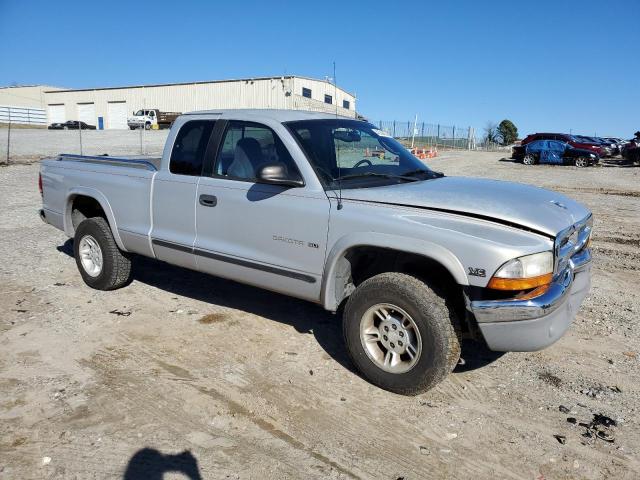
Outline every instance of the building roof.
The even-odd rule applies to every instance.
[[[0,86],[0,89],[22,88],[32,88],[36,87],[49,88],[53,88],[57,89],[62,87],[50,86],[52,85],[36,84],[29,84],[25,85],[18,85]],[[59,90],[55,90],[53,91],[57,91]]]
[[[103,87],[55,90],[53,91],[45,91],[45,93],[52,93],[75,92],[86,91],[105,90],[128,89],[162,87],[171,86],[192,85],[236,82],[246,82],[260,80],[277,80],[298,78],[303,79],[321,82],[328,82],[328,80],[316,79],[308,77],[293,75],[284,75],[282,76],[260,77],[241,78],[235,79],[212,80],[187,82],[167,83],[156,84],[136,85],[125,86]],[[355,98],[356,96],[339,87],[336,87],[340,90]]]

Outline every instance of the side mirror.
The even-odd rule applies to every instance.
[[[257,172],[256,179],[257,183],[269,184],[293,187],[304,187],[304,181],[297,174],[294,176],[288,175],[285,165],[274,163],[272,164],[267,164],[260,167]]]

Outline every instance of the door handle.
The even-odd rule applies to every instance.
[[[207,207],[215,207],[217,204],[217,197],[212,195],[206,195],[204,194],[199,196],[199,201],[200,205]]]

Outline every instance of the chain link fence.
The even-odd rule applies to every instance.
[[[73,130],[65,131],[30,128],[26,125],[0,123],[0,165],[16,162],[32,161],[62,153],[79,153],[91,155],[160,155],[167,135],[168,131],[124,130]],[[411,121],[371,121],[375,126],[397,139],[406,146],[434,151],[451,150],[511,151],[511,147],[487,141],[477,136],[474,127],[462,127]]]
[[[115,155],[135,156],[140,155],[161,156],[169,130],[76,130],[49,130],[45,128],[28,128],[24,125],[14,124],[0,124],[0,166],[18,163],[28,163],[63,153],[93,155]]]
[[[412,121],[378,121],[370,122],[407,146],[413,146],[419,149],[438,150],[446,150],[450,149],[498,152],[498,151],[511,152],[512,145],[505,146],[495,142],[486,141],[481,131],[477,132],[474,127],[463,127]]]
[[[450,126],[423,122],[407,121],[376,121],[370,122],[373,124],[406,145],[412,145],[418,148],[436,149],[441,150],[451,149],[472,150],[477,148],[477,142],[475,136],[475,130],[471,127]]]

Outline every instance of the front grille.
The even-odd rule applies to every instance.
[[[592,215],[591,214],[580,221],[560,232],[556,238],[554,250],[555,262],[554,275],[556,276],[562,273],[567,267],[572,257],[582,251],[588,245],[593,223]]]

